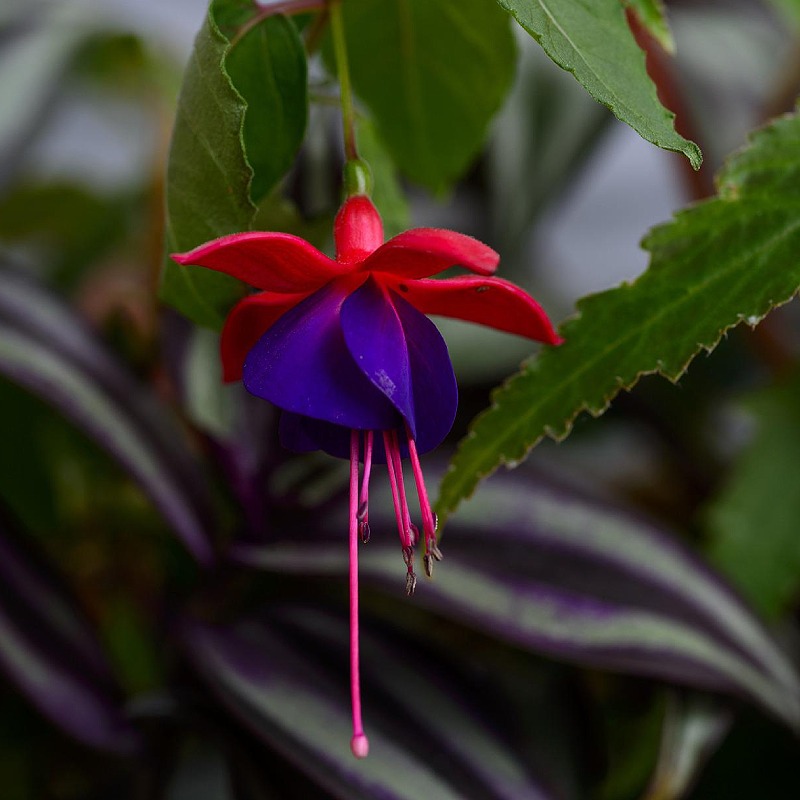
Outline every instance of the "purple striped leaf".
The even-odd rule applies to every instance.
[[[152,395],[118,364],[75,315],[42,290],[9,272],[4,272],[0,288],[0,372],[53,406],[115,458],[140,485],[198,561],[208,565],[214,558],[210,535],[213,519],[202,473],[189,456],[176,426],[170,425],[168,417]]]
[[[443,775],[440,766],[435,767],[425,753],[407,746],[416,734],[413,725],[399,733],[386,716],[382,718],[376,705],[365,707],[371,754],[363,761],[354,761],[349,746],[351,734],[347,686],[339,673],[327,674],[322,666],[332,661],[310,655],[264,622],[249,621],[233,629],[215,628],[198,623],[185,626],[184,640],[192,663],[219,699],[257,735],[333,797],[394,800],[454,800],[465,796],[457,777]],[[517,765],[511,767],[497,745],[489,754],[492,762],[515,780],[519,800],[546,800],[550,798]],[[465,709],[456,709],[465,739],[475,732],[476,724]],[[450,754],[449,765],[454,774],[459,772],[468,742]],[[454,709],[453,701],[442,699],[429,713]],[[489,798],[510,796],[495,793],[487,782],[480,795]],[[485,745],[490,734],[480,729],[480,744]],[[405,680],[411,676],[410,668],[401,676]],[[499,785],[499,776],[494,777],[494,785]],[[364,643],[372,647],[368,635]],[[435,694],[429,690],[426,700]]]
[[[489,670],[478,684],[465,684],[459,674],[465,665],[458,661],[466,654],[459,649],[445,657],[425,648],[398,629],[365,617],[361,624],[361,646],[362,678],[369,701],[365,709],[368,717],[373,707],[378,706],[397,719],[398,728],[403,731],[411,747],[428,754],[431,765],[436,761],[445,774],[452,775],[458,770],[463,792],[505,800],[548,798],[552,796],[547,788],[556,782],[549,774],[546,780],[532,774],[532,753],[526,751],[522,758],[513,748],[514,736],[509,733],[516,715],[543,716],[552,711],[538,706],[520,708],[520,697],[514,697],[513,708],[499,690],[511,679],[510,670],[505,671],[498,687],[496,675]],[[344,671],[348,655],[348,623],[344,615],[301,607],[288,607],[274,612],[287,631],[300,632],[309,644],[323,645],[336,657],[329,659]],[[547,725],[548,745],[558,736],[551,725]],[[574,796],[561,786],[558,798]],[[533,676],[533,667],[528,667],[528,680]],[[544,749],[544,741],[536,741],[537,745]]]
[[[125,754],[133,752],[139,745],[138,734],[122,712],[122,694],[94,631],[79,609],[74,599],[49,566],[11,531],[6,520],[0,519],[0,669],[42,714],[75,739],[97,749]]]
[[[663,732],[657,765],[649,786],[641,800],[679,800],[690,792],[705,765],[727,734],[733,721],[731,710],[722,706],[716,699],[692,693],[680,693],[674,692],[669,695],[663,726]]]
[[[716,573],[655,523],[517,473],[496,477],[454,520],[444,541],[445,561],[437,567],[435,578],[419,585],[412,604],[522,647],[566,661],[724,693],[747,699],[794,729],[800,731],[800,685],[796,672],[755,615]],[[297,540],[259,547],[237,546],[233,558],[254,567],[301,575],[346,575],[346,532],[340,529],[318,544]],[[385,513],[392,504],[376,497],[370,506],[371,542],[360,551],[361,583],[399,597],[403,593],[404,569],[392,535],[394,521]],[[333,514],[327,513],[321,524],[327,527]]]

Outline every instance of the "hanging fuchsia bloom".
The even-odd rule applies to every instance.
[[[263,291],[240,301],[229,314],[222,334],[221,351],[225,381],[243,380],[247,390],[281,408],[280,436],[285,447],[299,452],[319,449],[351,461],[350,510],[351,670],[354,733],[351,745],[355,756],[365,757],[368,747],[361,723],[358,665],[357,544],[369,538],[367,495],[372,463],[386,463],[407,574],[406,589],[410,595],[415,589],[414,550],[422,537],[425,572],[430,576],[434,560],[440,560],[435,521],[424,483],[418,455],[436,447],[451,429],[457,406],[457,386],[446,345],[427,314],[458,318],[551,344],[561,342],[541,307],[523,289],[493,276],[500,256],[483,243],[453,231],[423,228],[409,230],[384,243],[381,219],[368,197],[359,194],[345,201],[335,221],[336,260],[331,259],[304,240],[286,233],[256,232],[228,235],[173,258],[180,264],[198,265],[230,274]],[[410,457],[421,511],[422,536],[411,520],[403,477],[402,457]],[[458,264],[477,275],[443,279],[426,279]],[[364,464],[359,486],[359,462]]]

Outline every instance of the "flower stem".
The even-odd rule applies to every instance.
[[[347,50],[341,6],[343,0],[329,0],[330,20],[336,64],[340,87],[343,129],[345,155],[347,161],[357,161],[359,157],[357,150],[355,131],[355,114],[347,55]]]

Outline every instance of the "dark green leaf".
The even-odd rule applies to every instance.
[[[712,350],[724,332],[744,320],[753,326],[773,307],[789,300],[800,286],[800,118],[791,114],[754,135],[751,145],[732,160],[719,176],[719,197],[679,213],[673,221],[652,230],[642,244],[651,254],[650,269],[634,283],[585,298],[578,305],[579,315],[563,326],[564,345],[545,351],[493,395],[493,406],[476,420],[469,435],[463,440],[441,487],[439,512],[445,516],[473,491],[479,481],[502,464],[512,465],[524,458],[530,448],[546,434],[560,440],[568,434],[576,416],[585,410],[598,417],[622,388],[630,388],[642,375],[656,372],[675,382],[700,350]]]
[[[258,201],[272,189],[290,165],[304,134],[306,111],[306,65],[302,44],[292,22],[281,16],[257,20],[258,6],[242,0],[214,0],[196,41],[180,95],[167,175],[167,252],[186,251],[218,236],[250,229]],[[218,329],[230,307],[244,292],[243,284],[228,276],[198,267],[180,267],[167,258],[160,297],[199,324]]]
[[[684,153],[696,170],[701,165],[702,155],[697,145],[681,137],[673,128],[674,115],[663,107],[658,100],[655,87],[646,72],[644,54],[638,47],[628,26],[620,0],[595,0],[589,3],[578,0],[562,0],[558,2],[539,0],[498,0],[499,4],[513,15],[524,29],[539,42],[549,57],[562,68],[572,73],[594,98],[608,107],[622,121],[628,124],[644,138],[662,148]]]
[[[754,604],[768,617],[777,617],[800,592],[800,537],[797,530],[800,517],[800,383],[796,378],[791,384],[765,391],[748,402],[748,407],[756,416],[757,436],[737,462],[721,493],[709,508],[708,525],[711,535],[709,555],[721,570],[728,574]]]
[[[515,65],[515,46],[506,16],[486,0],[361,0],[343,4],[349,63],[355,91],[372,111],[380,137],[403,172],[414,180],[435,190],[443,189],[466,170],[482,146],[490,122],[510,86]],[[333,63],[328,49],[328,64]]]

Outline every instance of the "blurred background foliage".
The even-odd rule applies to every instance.
[[[797,679],[782,659],[796,664],[800,578],[799,318],[795,302],[775,312],[754,331],[736,330],[674,386],[654,377],[618,398],[602,420],[581,420],[567,443],[542,443],[510,483],[501,475],[460,512],[446,535],[441,576],[406,603],[399,568],[391,581],[378,544],[365,565],[365,703],[388,743],[360,774],[337,749],[345,694],[344,586],[331,544],[342,539],[343,466],[318,456],[294,457],[278,450],[272,411],[219,382],[215,337],[158,306],[156,298],[163,248],[165,162],[182,68],[206,2],[3,2],[0,14],[0,288],[0,532],[5,543],[0,594],[0,782],[3,798],[156,798],[204,800],[312,797],[410,797],[697,798],[785,798],[799,795]],[[558,321],[571,313],[576,298],[636,276],[646,264],[637,243],[649,227],[713,191],[712,174],[752,128],[792,108],[800,82],[800,16],[796,2],[677,0],[666,3],[678,54],[667,66],[684,133],[700,143],[707,161],[696,177],[682,160],[640,141],[520,35],[515,80],[484,151],[455,189],[433,195],[411,184],[381,201],[390,230],[416,223],[469,231],[502,252],[502,275],[528,288]],[[277,202],[262,209],[266,223],[324,243],[338,199],[336,116],[326,104],[323,66],[312,61],[309,137],[285,188],[293,207]],[[527,631],[513,625],[541,586],[604,602],[608,614],[634,609],[689,627],[661,650],[630,654],[618,640],[601,653],[586,632],[568,647],[547,620]],[[441,326],[450,346],[462,395],[451,447],[497,385],[530,352],[528,343],[449,321]],[[722,607],[745,622],[722,633],[673,577],[646,575],[647,559],[668,563],[674,539],[711,561],[769,624],[785,655],[771,652],[750,610],[720,589]],[[639,562],[625,566],[590,544],[563,552],[548,539],[579,523],[545,515],[552,481],[565,509],[590,508],[587,536],[607,523],[612,544],[634,547],[626,528],[643,512],[658,530]],[[481,591],[506,576],[508,612],[484,621]],[[383,169],[379,136],[365,125],[361,145],[375,169]],[[718,582],[688,555],[683,567],[704,591]],[[457,582],[474,574],[481,572],[471,604],[457,599]],[[759,674],[725,673],[726,646]],[[228,556],[209,569],[195,563],[208,542]],[[499,503],[511,520],[500,537],[485,518]],[[700,631],[709,650],[696,658],[680,636]]]

